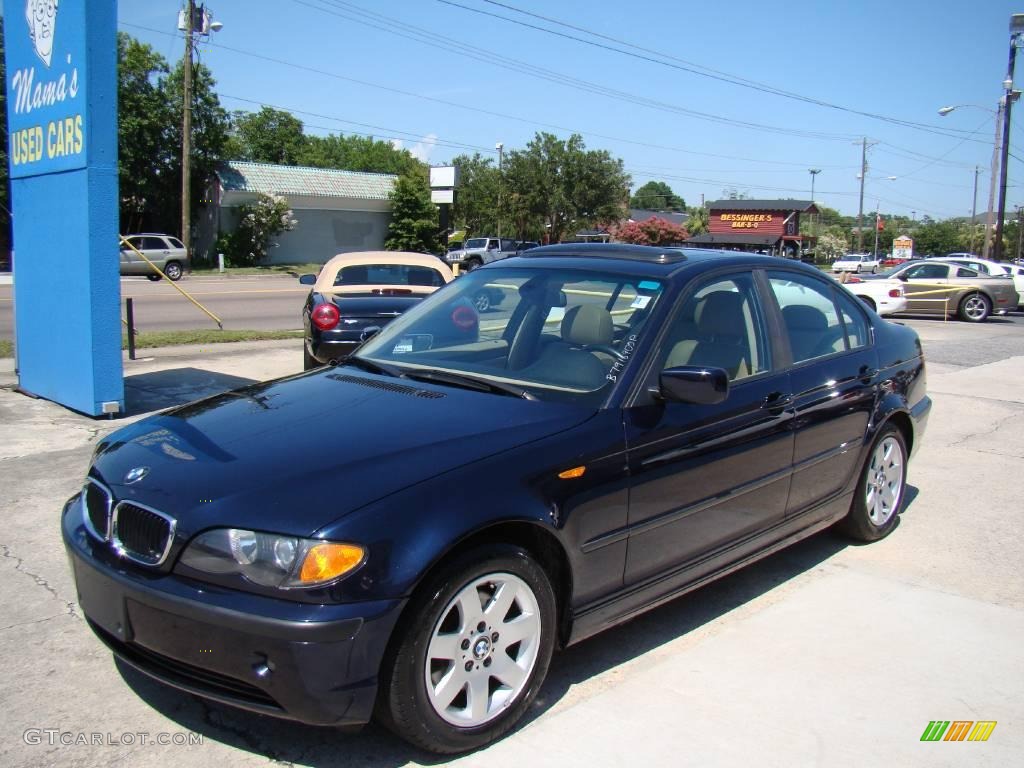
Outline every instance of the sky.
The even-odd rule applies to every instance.
[[[257,111],[263,104],[295,113],[310,134],[356,133],[394,141],[435,166],[445,164],[458,154],[478,152],[497,160],[497,142],[507,151],[522,149],[538,131],[582,135],[588,149],[604,149],[622,160],[636,187],[652,180],[664,181],[690,205],[721,198],[731,189],[750,198],[810,198],[813,167],[815,201],[850,215],[858,214],[862,141],[868,141],[863,210],[937,219],[970,215],[977,166],[977,211],[987,210],[997,105],[1006,73],[1011,13],[1024,12],[1024,0],[869,0],[846,4],[829,0],[690,2],[683,0],[500,0],[213,0],[206,7],[224,27],[198,44],[200,59],[212,69],[224,107]],[[181,0],[119,0],[119,27],[172,60],[181,58],[185,42],[176,25]],[[1010,158],[1007,210],[1024,203],[1024,162]],[[1024,159],[1023,102],[1011,129],[1010,151]],[[937,111],[947,105],[962,105],[944,118]],[[1024,60],[1015,79],[1024,84]]]

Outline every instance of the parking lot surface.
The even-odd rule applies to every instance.
[[[567,766],[1024,765],[1024,539],[1020,531],[1024,444],[1024,327],[1013,318],[976,325],[938,320],[904,320],[922,335],[934,409],[921,449],[910,466],[908,502],[896,532],[879,543],[856,547],[827,532],[555,656],[547,682],[525,726],[491,748],[450,761],[466,766]],[[391,767],[445,762],[415,751],[374,725],[355,736],[277,721],[208,703],[162,686],[114,661],[83,622],[59,536],[60,505],[80,486],[95,439],[124,422],[95,421],[14,392],[9,360],[0,362],[0,617],[0,766],[216,765],[220,768],[269,764]],[[155,350],[150,360],[125,363],[130,417],[248,382],[300,371],[302,359],[298,341]],[[996,721],[986,742],[921,742],[921,735],[931,721]]]

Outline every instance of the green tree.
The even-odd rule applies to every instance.
[[[621,160],[613,158],[605,151],[586,151],[582,137],[575,134],[564,141],[549,133],[538,133],[525,149],[507,153],[503,183],[503,210],[520,231],[531,222],[548,233],[551,242],[559,242],[565,234],[587,227],[614,223],[624,218],[626,195],[630,179],[623,169]]]
[[[325,136],[307,136],[297,164],[313,167],[376,173],[387,173],[399,175],[413,172],[423,165],[406,150],[394,147],[391,143],[374,139],[371,137],[332,135]]]
[[[846,253],[848,244],[845,238],[832,232],[827,232],[818,237],[816,251],[817,260],[826,263],[833,261],[838,257]]]
[[[658,181],[650,181],[639,188],[629,201],[630,207],[647,210],[664,211],[674,211],[678,212],[686,210],[685,201],[674,193],[667,183]]]
[[[167,197],[167,170],[172,163],[174,151],[179,149],[172,144],[169,127],[174,120],[180,118],[175,112],[161,81],[169,70],[167,61],[149,45],[141,43],[124,32],[118,32],[118,148],[121,232],[139,231]],[[159,227],[168,231],[177,231],[177,227]]]
[[[926,255],[943,255],[960,250],[960,230],[954,221],[936,221],[929,219],[926,223],[920,224],[914,233],[914,251],[919,254]]]
[[[438,208],[431,201],[429,184],[425,165],[413,171],[399,176],[390,195],[392,206],[391,219],[385,245],[388,250],[433,253],[440,251]]]
[[[282,232],[294,230],[297,222],[285,198],[278,196],[259,194],[255,203],[239,206],[239,222],[234,232],[225,237],[224,247],[232,266],[250,266],[260,263],[266,258],[271,239]]]
[[[264,106],[258,113],[239,111],[232,114],[229,139],[226,148],[227,156],[231,159],[296,166],[304,156],[307,139],[303,132],[303,122],[290,113]]]
[[[690,237],[708,232],[709,213],[706,208],[691,208],[685,225]]]
[[[498,213],[499,172],[490,158],[484,158],[479,152],[471,156],[461,155],[454,158],[452,164],[459,168],[460,179],[453,211],[453,219],[455,226],[473,234],[488,235],[497,233]],[[511,206],[505,206],[508,210],[502,210],[506,214],[511,210]],[[503,220],[510,225],[512,217]]]
[[[191,183],[192,221],[196,220],[196,213],[201,205],[218,163],[224,160],[230,122],[227,112],[221,105],[215,89],[216,82],[209,68],[201,63],[196,63],[193,73]],[[180,117],[183,105],[183,67],[180,62],[162,83],[169,102],[174,106],[176,117],[169,126],[169,145],[176,149],[167,165],[163,200],[165,212],[180,214],[181,198],[181,165],[182,127]],[[175,231],[181,226],[165,222],[163,231]]]

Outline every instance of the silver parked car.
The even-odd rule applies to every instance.
[[[948,316],[959,316],[962,320],[970,322],[982,322],[994,313],[1004,314],[1017,306],[1018,297],[1012,281],[1003,277],[993,277],[958,264],[929,259],[905,264],[885,273],[880,277],[897,279],[904,283],[904,290],[908,303],[905,312],[909,314],[940,314]]]
[[[151,233],[143,233],[124,236],[127,241],[166,274],[171,281],[179,280],[188,266],[187,252],[182,242],[174,237],[163,234]],[[160,280],[160,275],[153,271],[152,267],[132,248],[122,245],[120,252],[120,274],[127,276],[146,276],[152,280]]]

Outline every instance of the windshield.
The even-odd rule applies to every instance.
[[[600,407],[629,364],[663,290],[662,281],[627,275],[611,275],[591,271],[526,268],[486,269],[464,275],[395,320],[358,350],[357,356],[388,365],[412,376],[423,370],[454,372],[484,380],[521,387],[537,398]]]
[[[474,238],[466,241],[464,247],[468,249],[471,248],[485,248],[487,244],[487,238]]]

